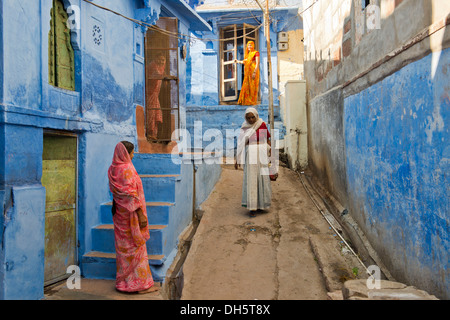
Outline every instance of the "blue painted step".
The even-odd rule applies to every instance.
[[[151,174],[181,174],[181,165],[173,162],[171,154],[149,154],[135,153],[134,157],[132,161],[135,168],[138,173],[142,175]]]
[[[107,253],[115,253],[114,228],[113,224],[103,224],[97,226],[92,229],[92,251],[97,251]],[[158,255],[163,254],[164,234],[165,225],[149,225],[150,233],[150,239],[146,242],[148,254],[154,255]]]
[[[108,253],[92,251],[82,256],[83,274],[87,278],[110,279],[116,279],[116,257],[115,253]],[[164,280],[165,274],[164,275],[165,269],[163,266],[164,259],[166,258],[162,255],[149,255],[148,258],[150,267],[154,281],[160,282]]]
[[[133,159],[133,163],[142,180],[146,201],[147,213],[149,220],[150,238],[147,242],[147,253],[152,274],[154,281],[163,281],[167,270],[170,264],[165,261],[172,258],[172,251],[167,253],[168,248],[165,248],[169,218],[175,203],[175,192],[176,182],[181,180],[181,166],[173,162],[170,154],[142,154],[136,153]],[[116,273],[116,261],[113,223],[111,210],[112,202],[100,204],[100,218],[102,224],[92,228],[92,251],[82,255],[82,265],[83,275],[89,278],[115,279]]]
[[[164,202],[175,203],[175,185],[177,181],[180,181],[182,175],[176,174],[163,174],[159,175],[151,174],[139,174],[143,185],[145,198],[149,202]]]
[[[146,202],[147,214],[150,225],[168,225],[169,221],[169,216],[170,210],[174,205],[174,203],[166,202]],[[101,222],[104,224],[113,224],[111,208],[112,206],[112,202],[102,204],[100,207],[101,215]]]

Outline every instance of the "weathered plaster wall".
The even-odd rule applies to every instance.
[[[76,134],[78,138],[78,221],[79,259],[92,248],[91,228],[100,223],[100,205],[111,200],[107,176],[107,170],[111,162],[115,145],[123,139],[136,143],[136,124],[135,113],[136,105],[144,105],[144,29],[123,18],[80,0],[62,0],[66,9],[71,5],[80,7],[80,25],[70,32],[75,60],[75,92],[51,86],[48,82],[48,37],[52,0],[33,1],[23,0],[9,0],[0,2],[0,72],[0,144],[1,150],[7,150],[0,157],[0,201],[4,214],[0,215],[1,230],[0,269],[0,299],[40,299],[43,295],[43,250],[45,206],[45,189],[41,187],[43,135],[45,130],[55,130]],[[94,3],[111,9],[129,17],[139,17],[152,24],[159,14],[179,16],[179,31],[183,34],[188,34],[191,23],[201,23],[191,16],[187,17],[178,11],[184,8],[175,2],[154,0],[136,1],[111,1],[101,0]],[[183,169],[182,186],[176,190],[179,201],[167,240],[174,249],[178,235],[189,223],[192,215],[193,196],[191,190],[193,178],[192,163],[189,168]],[[185,128],[186,62],[179,56],[180,127]],[[22,232],[26,216],[22,214],[21,208],[25,208],[34,225],[34,232]],[[186,44],[186,39],[180,39],[179,46]],[[27,272],[27,277],[17,276]]]
[[[66,7],[71,4],[81,7],[82,23],[80,29],[73,32],[72,43],[75,52],[76,90],[72,91],[56,88],[48,84],[48,35],[52,1],[3,1],[0,5],[2,28],[1,64],[2,68],[1,132],[0,136],[3,153],[0,162],[1,169],[0,198],[3,211],[1,222],[2,245],[0,252],[1,265],[0,278],[0,299],[40,299],[43,295],[45,189],[41,186],[43,137],[44,129],[61,130],[77,134],[79,143],[78,158],[78,225],[79,255],[90,246],[90,228],[99,222],[99,204],[110,199],[106,173],[116,142],[125,139],[135,142],[135,124],[134,113],[135,103],[142,103],[142,95],[136,95],[136,78],[140,80],[142,89],[143,76],[133,74],[143,72],[142,61],[133,55],[136,40],[142,43],[143,32],[137,32],[132,22],[125,20],[78,0],[63,0]],[[132,1],[108,2],[108,7],[133,17],[137,3]],[[101,26],[104,41],[96,48],[93,43],[92,32],[93,22]],[[82,37],[76,36],[82,32]]]
[[[344,108],[343,99],[343,94],[341,88],[336,88],[318,96],[309,103],[308,107],[309,111],[308,116],[308,134],[309,158],[308,163],[311,168],[330,191],[339,199],[346,204],[346,166],[343,115]]]
[[[280,92],[284,91],[284,87],[285,83],[289,80],[304,80],[303,55],[304,50],[303,41],[303,32],[302,28],[297,30],[293,30],[287,31],[288,35],[288,40],[289,46],[287,50],[278,51],[277,55],[278,59],[278,69]]]
[[[14,200],[14,206],[10,208],[4,213],[3,222],[5,227],[2,236],[2,262],[0,274],[0,299],[37,299],[41,297],[44,284],[44,278],[36,275],[44,274],[44,239],[45,219],[42,213],[45,209],[45,188],[38,184],[34,185],[20,186],[13,187],[11,196]]]
[[[4,39],[3,35],[4,31],[3,24],[3,5],[0,5],[0,101],[3,101],[4,89],[4,81],[3,77],[4,73],[4,58],[3,60],[4,53],[4,49],[3,51],[4,45]]]
[[[187,75],[186,98],[188,106],[202,105],[204,106],[219,105],[219,82],[218,78],[219,70],[218,66],[219,60],[218,56],[219,46],[218,41],[207,41],[195,40],[194,44],[189,47],[190,54],[187,60]],[[210,39],[212,35],[208,35],[207,39]]]
[[[187,117],[186,128],[190,136],[190,146],[194,151],[198,151],[203,148],[207,151],[215,151],[219,152],[223,151],[224,156],[228,154],[233,158],[234,149],[237,145],[237,138],[239,134],[239,130],[244,120],[244,114],[247,106],[233,105],[216,105],[218,106],[200,107],[187,107],[186,112]],[[268,107],[260,104],[257,108],[259,116],[268,124]],[[275,111],[279,110],[278,107]]]
[[[359,93],[346,98],[344,102],[344,113],[347,175],[349,204],[352,212],[358,213],[357,220],[363,227],[375,248],[382,256],[385,263],[398,280],[412,283],[417,286],[448,298],[449,281],[448,258],[450,242],[448,230],[450,202],[448,196],[448,188],[450,181],[447,173],[450,169],[449,129],[446,125],[450,119],[449,79],[447,73],[450,67],[450,48],[442,52],[435,78],[431,77],[430,68],[432,56],[430,55],[405,67],[382,81]]]
[[[2,169],[4,186],[2,190],[2,208],[0,250],[1,265],[0,270],[0,299],[7,299],[20,296],[24,299],[35,299],[39,297],[43,286],[43,277],[36,277],[36,273],[43,272],[44,250],[44,230],[45,190],[40,184],[40,179],[42,170],[39,158],[42,158],[42,130],[40,136],[33,128],[14,125],[3,125],[3,130],[5,137],[4,150],[8,150],[7,154],[3,155],[5,161]],[[30,287],[25,293],[22,286],[16,286],[17,282]],[[28,148],[23,148],[24,140]]]
[[[219,179],[220,178],[222,169],[221,170],[220,160],[223,160],[218,156],[205,156],[203,163],[198,163],[194,162],[195,172],[195,208],[200,208],[202,203],[206,200],[211,193]]]
[[[278,71],[277,69],[280,91],[279,89],[280,98],[279,96],[280,104],[280,114],[284,123],[288,122],[286,114],[287,113],[285,100],[285,93],[286,83],[290,80],[304,80],[304,67],[303,54],[304,50],[303,39],[303,29],[298,29],[296,30],[291,30],[287,31],[288,37],[288,49],[279,51],[277,55],[278,59]]]
[[[308,132],[306,106],[306,80],[288,80],[285,85],[284,96],[283,102],[281,106],[285,105],[285,110],[284,123],[286,127],[286,134],[284,137],[284,152],[286,153],[289,167],[294,170],[305,169],[308,163]]]
[[[305,72],[308,93],[309,165],[322,182],[344,206],[358,223],[390,272],[397,279],[424,289],[441,298],[449,298],[448,261],[448,239],[449,207],[446,172],[449,166],[448,143],[448,124],[449,60],[450,35],[448,25],[449,3],[440,1],[398,1],[384,0],[372,2],[381,5],[381,29],[368,30],[360,1],[345,0],[338,2],[318,2],[304,15],[305,35]],[[305,7],[313,1],[305,1]]]
[[[134,129],[133,118],[134,88],[135,84],[134,70],[139,74],[143,72],[135,63],[135,43],[142,43],[143,32],[135,32],[135,27],[132,22],[90,5],[84,5],[82,9],[82,15],[85,19],[85,24],[82,30],[83,39],[82,78],[82,97],[81,110],[84,117],[90,119],[102,119],[105,125],[109,125],[106,130],[117,130],[116,126],[123,132],[127,129],[128,133],[132,133]],[[108,7],[129,16],[133,16],[135,8],[131,1],[108,3]],[[92,31],[95,25],[100,28],[101,42],[96,44]]]
[[[40,79],[41,75],[39,51],[41,50],[40,17],[35,13],[40,11],[40,2],[36,1],[30,1],[3,1],[2,6],[3,28],[3,98],[2,103],[10,105],[18,105],[25,108],[39,109],[41,102],[41,84],[35,80]],[[28,23],[22,24],[25,18]]]

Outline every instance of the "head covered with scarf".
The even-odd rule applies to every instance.
[[[255,44],[254,41],[248,41],[246,46],[245,49],[244,58],[247,59],[248,55],[253,52],[256,52]],[[251,51],[249,51],[248,46],[250,44],[252,44],[253,48],[253,50]]]
[[[114,152],[112,163],[108,170],[108,176],[110,183],[111,192],[115,195],[124,196],[129,195],[130,189],[130,184],[134,183],[134,177],[137,173],[131,160],[130,154],[123,143],[119,142],[116,146]]]
[[[237,155],[237,161],[241,164],[245,163],[245,147],[249,140],[251,136],[253,136],[262,124],[263,120],[260,118],[258,113],[256,109],[252,107],[246,108],[245,115],[244,114],[245,119],[241,126],[240,134],[238,138]],[[251,113],[255,116],[256,120],[253,124],[250,124],[245,116],[250,113]]]
[[[140,207],[146,216],[146,205],[142,182],[132,163],[130,155],[125,146],[121,141],[115,147],[112,163],[108,170],[108,174],[110,190],[113,195],[113,198],[119,210],[126,210],[123,212],[129,212],[124,215],[131,218],[131,233],[137,245],[142,245],[149,238],[148,231],[148,226],[141,230],[139,228],[139,224],[136,211]],[[120,219],[121,215],[115,215],[116,219]]]

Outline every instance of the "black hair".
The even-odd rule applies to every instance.
[[[135,148],[133,143],[132,143],[128,141],[122,141],[120,142],[124,145],[130,155],[131,153],[134,149]]]

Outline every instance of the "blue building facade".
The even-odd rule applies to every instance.
[[[238,105],[237,103],[242,82],[243,71],[240,64],[235,67],[236,79],[235,84],[236,94],[234,98],[227,97],[224,72],[224,55],[231,54],[230,48],[236,50],[235,55],[238,60],[244,60],[245,43],[250,40],[255,41],[256,49],[260,54],[260,78],[259,101],[255,106],[262,118],[268,123],[269,115],[268,49],[264,28],[264,17],[263,12],[255,3],[245,5],[240,2],[228,6],[212,1],[204,1],[203,5],[197,8],[199,15],[212,26],[212,30],[204,32],[193,32],[191,42],[189,57],[187,61],[186,112],[186,128],[191,137],[191,144],[194,149],[204,149],[211,145],[211,139],[205,137],[205,132],[212,129],[222,133],[222,141],[216,145],[222,145],[224,155],[232,158],[236,142],[235,130],[239,129],[244,119],[243,113],[248,106]],[[302,29],[301,20],[297,14],[299,9],[297,1],[297,5],[271,8],[270,39],[271,73],[272,79],[275,126],[282,139],[284,128],[280,113],[278,70],[278,39],[280,32]],[[232,39],[236,43],[231,45]]]
[[[44,285],[65,277],[65,266],[73,264],[79,267],[84,277],[115,278],[115,264],[110,212],[112,198],[109,190],[107,174],[115,145],[122,140],[132,141],[137,147],[137,155],[134,161],[139,173],[146,175],[146,195],[153,242],[149,244],[149,261],[156,281],[164,281],[164,274],[175,254],[178,234],[192,221],[192,210],[208,195],[208,190],[200,189],[201,198],[194,199],[193,186],[195,171],[192,163],[173,164],[170,154],[159,152],[144,153],[138,138],[136,114],[139,108],[145,108],[146,28],[162,18],[174,19],[177,23],[175,52],[179,111],[178,127],[185,127],[186,58],[182,55],[187,35],[190,31],[207,31],[211,28],[195,11],[196,2],[151,0],[103,1],[65,0],[15,1],[8,0],[0,2],[0,203],[3,209],[0,218],[0,299],[39,299],[43,297]],[[217,181],[221,167],[212,167],[198,172],[211,171],[212,181]],[[68,89],[51,81],[55,78],[72,83],[73,87]],[[66,215],[55,214],[57,205]],[[59,41],[65,49],[52,46]],[[62,16],[66,25],[58,24]],[[57,238],[62,234],[67,234],[65,239]],[[56,201],[50,203],[50,197],[56,197]],[[68,224],[61,224],[65,220],[70,220]]]

